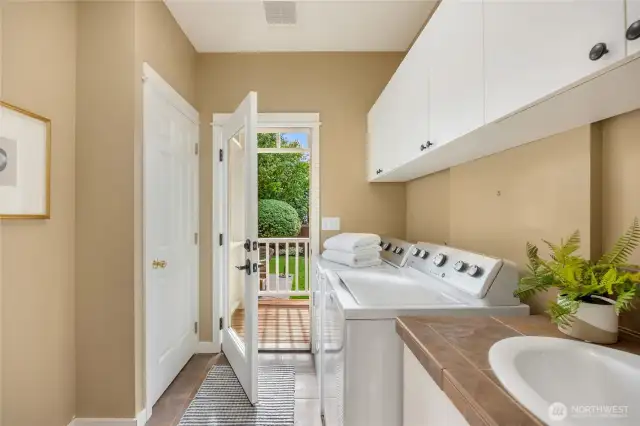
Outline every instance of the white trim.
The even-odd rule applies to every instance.
[[[146,304],[149,299],[147,292],[146,273],[146,260],[145,191],[145,177],[144,168],[146,143],[145,142],[144,95],[145,85],[150,84],[174,107],[195,125],[195,143],[199,144],[199,113],[148,64],[144,61],[143,65],[142,104],[142,118],[143,122],[142,141],[143,148],[142,167],[143,172],[142,181],[142,224],[143,230],[142,251],[142,263],[144,302],[143,308],[144,322],[144,341],[145,401],[145,410],[137,415],[137,426],[143,426],[151,415],[153,404],[147,391],[150,387],[149,381],[151,376],[148,368],[150,364],[148,347],[149,327],[148,309]],[[194,227],[199,234],[199,156],[195,156],[194,163],[195,187],[196,201],[194,223]],[[194,247],[196,264],[195,291],[194,321],[199,322],[199,244]],[[142,421],[140,415],[145,415]]]
[[[219,249],[219,236],[226,221],[226,209],[222,208],[221,198],[226,190],[224,182],[226,160],[220,168],[218,153],[223,146],[222,127],[232,114],[218,113],[212,115],[212,134],[214,150],[213,161],[214,180],[213,191],[213,213],[212,240],[214,261],[212,267],[212,313],[213,335],[212,349],[217,353],[221,352],[222,331],[218,329],[219,318],[223,315],[222,306],[221,287],[220,283],[224,280],[222,265],[224,261],[222,257],[224,251]],[[258,133],[266,128],[273,129],[283,129],[300,128],[309,129],[311,145],[311,191],[310,224],[311,254],[319,253],[320,241],[320,132],[321,121],[319,113],[258,113]]]
[[[215,354],[220,353],[220,346],[211,341],[200,341],[198,344],[198,354]]]
[[[142,74],[143,76],[143,83],[152,82],[154,85],[166,99],[170,103],[193,122],[199,125],[199,112],[190,104],[171,86],[146,62],[144,62]]]
[[[135,418],[127,419],[129,418],[122,419],[110,418],[76,418],[70,422],[68,426],[144,426],[147,421],[147,413],[145,409],[141,410]]]

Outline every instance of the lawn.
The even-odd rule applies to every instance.
[[[304,290],[305,280],[305,271],[304,256],[300,256],[299,258],[297,276],[298,274],[298,290]],[[289,256],[289,274],[293,275],[293,281],[291,290],[295,291],[296,282],[295,277],[296,273],[295,268],[295,255],[293,256]],[[286,256],[279,256],[279,273],[285,274]],[[276,258],[274,257],[269,259],[269,273],[275,273],[276,269]],[[308,296],[291,296],[290,299],[308,299]]]

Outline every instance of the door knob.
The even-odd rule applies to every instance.
[[[246,271],[247,276],[248,275],[251,275],[252,270],[251,267],[251,261],[248,259],[247,258],[244,265],[236,266],[235,265],[236,269],[243,271],[242,270]]]
[[[597,44],[593,46],[589,53],[589,56],[590,60],[595,61],[601,59],[605,54],[609,53],[606,43],[597,43]]]
[[[163,260],[154,259],[152,263],[152,268],[155,269],[165,269],[167,265],[167,262]]]
[[[631,41],[640,38],[640,20],[638,20],[631,24],[628,28],[626,32],[626,39]]]

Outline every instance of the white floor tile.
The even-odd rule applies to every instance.
[[[320,403],[318,399],[297,399],[295,402],[295,426],[322,426],[320,415]]]
[[[319,398],[318,382],[315,374],[296,374],[295,381],[296,381],[295,398],[298,399],[315,399]]]

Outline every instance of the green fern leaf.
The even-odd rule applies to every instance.
[[[572,323],[575,318],[575,313],[576,313],[579,302],[572,301],[565,299],[558,302],[550,302],[547,312],[550,316],[553,322],[558,325],[563,326],[568,326]]]
[[[628,258],[640,243],[640,225],[637,218],[635,218],[632,224],[627,230],[618,240],[611,251],[601,257],[598,263],[600,264],[621,265],[626,263]]]
[[[616,313],[620,314],[622,312],[630,310],[633,308],[633,302],[635,298],[637,290],[637,286],[633,286],[632,288],[625,292],[619,294],[616,300],[615,307]]]

